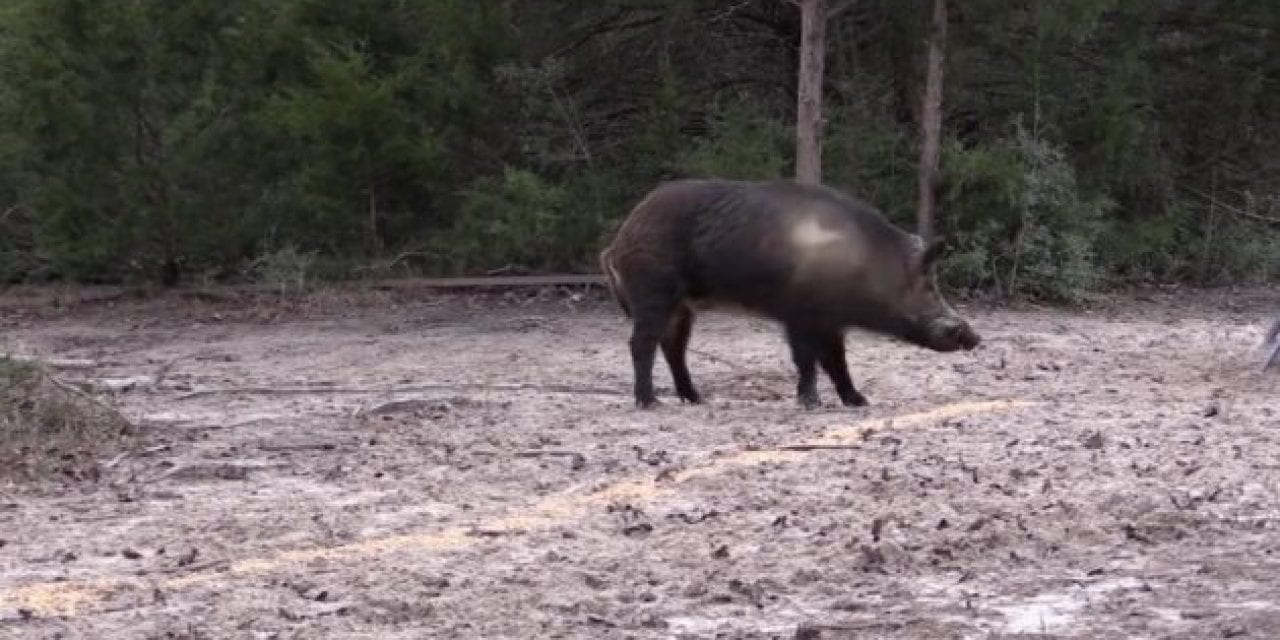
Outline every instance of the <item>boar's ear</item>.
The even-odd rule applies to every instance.
[[[920,265],[922,269],[928,269],[936,260],[940,258],[946,249],[946,239],[938,235],[928,242],[924,249],[920,259]]]

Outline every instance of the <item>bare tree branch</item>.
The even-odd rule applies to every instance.
[[[742,0],[742,1],[728,8],[712,17],[708,21],[709,23],[713,23],[722,21],[730,17],[736,12],[750,4],[752,0]]]
[[[856,5],[859,0],[845,0],[845,1],[836,5],[827,11],[826,16],[828,20],[834,19],[835,17]]]
[[[1280,225],[1280,218],[1270,216],[1261,214],[1227,204],[1215,197],[1190,187],[1183,186],[1182,189],[1188,193],[1202,199],[1206,202],[1212,203],[1226,211],[1230,214],[1237,217],[1274,225]]]

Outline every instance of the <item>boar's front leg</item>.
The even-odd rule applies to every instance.
[[[817,408],[821,404],[817,391],[817,364],[821,366],[831,380],[843,406],[864,406],[868,404],[865,398],[854,386],[847,368],[843,337],[839,330],[805,328],[789,324],[787,328],[787,337],[798,372],[797,395],[799,403],[806,409]]]
[[[819,336],[821,341],[818,359],[823,369],[831,380],[843,405],[853,407],[865,406],[869,403],[862,394],[858,392],[852,382],[848,371],[843,336],[839,330],[824,331]]]
[[[686,354],[692,328],[693,314],[688,306],[681,304],[671,317],[670,323],[661,342],[663,352],[670,369],[677,394],[682,399],[692,404],[699,404],[701,399],[691,380],[686,360]]]

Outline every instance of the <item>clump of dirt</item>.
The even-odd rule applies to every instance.
[[[18,480],[31,480],[59,478],[79,481],[97,479],[99,471],[99,458],[117,451],[137,434],[131,424],[107,404],[58,379],[37,363],[0,356],[0,477]]]

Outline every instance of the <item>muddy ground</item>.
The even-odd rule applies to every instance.
[[[632,408],[625,320],[599,295],[443,295],[426,292],[323,292],[287,299],[182,293],[90,300],[76,290],[12,289],[0,296],[0,350],[54,358],[62,378],[108,393],[145,433],[126,455],[100,461],[97,478],[0,485],[0,638],[1280,638],[1280,373],[1260,374],[1256,349],[1275,295],[1265,291],[1161,293],[1101,299],[1085,309],[961,305],[986,341],[972,354],[937,354],[853,332],[848,339],[853,376],[873,406],[840,410],[823,378],[824,411],[803,412],[794,405],[792,368],[778,329],[766,322],[721,315],[702,316],[695,330],[691,367],[710,404],[682,407],[664,389],[664,407],[649,413]]]

